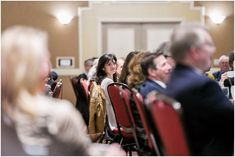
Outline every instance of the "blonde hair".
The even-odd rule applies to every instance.
[[[129,89],[130,88],[134,88],[138,85],[142,84],[143,83],[145,78],[142,71],[140,63],[145,53],[144,52],[140,52],[137,54],[131,59],[129,65],[128,63],[128,68],[130,73],[127,79]]]
[[[13,108],[17,106],[22,108],[26,101],[26,97],[36,95],[40,81],[41,71],[42,66],[43,62],[48,55],[47,41],[47,37],[46,33],[36,29],[29,27],[19,26],[15,26],[10,28],[3,32],[2,37],[2,68],[1,66],[2,72],[2,84],[1,88],[3,92],[2,97],[4,108],[11,106]]]

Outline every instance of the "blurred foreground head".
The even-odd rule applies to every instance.
[[[192,24],[186,24],[182,25],[175,29],[171,37],[171,50],[172,56],[177,63],[187,64],[188,65],[198,69],[202,71],[204,71],[210,67],[211,65],[211,58],[213,54],[214,54],[216,49],[212,38],[208,30],[203,26],[199,24],[195,24],[191,23]]]
[[[19,97],[22,93],[26,93],[30,95],[36,95],[36,92],[43,91],[44,87],[44,80],[47,76],[49,72],[50,66],[48,49],[47,40],[47,35],[46,33],[34,28],[22,26],[14,26],[4,31],[2,35],[1,52],[2,50],[2,68],[1,66],[2,74],[2,101],[7,102],[11,104],[16,104]]]

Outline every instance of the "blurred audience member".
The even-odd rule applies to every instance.
[[[65,100],[53,99],[43,95],[45,79],[49,72],[49,68],[48,64],[49,60],[49,56],[46,33],[33,28],[21,26],[15,26],[4,31],[2,35],[2,74],[3,72],[1,89],[2,91],[2,107],[5,119],[12,122],[10,123],[3,122],[9,124],[15,127],[17,134],[25,152],[30,155],[52,155],[50,151],[51,146],[58,142],[64,145],[53,155],[124,155],[122,150],[117,146],[113,146],[93,145],[88,137],[86,133],[86,127],[79,112],[76,111],[71,103]]]
[[[215,47],[211,36],[206,28],[200,25],[192,24],[180,26],[174,30],[171,40],[172,43],[171,48],[172,55],[177,64],[172,74],[166,90],[166,94],[180,102],[183,108],[183,114],[185,127],[191,152],[191,155],[233,155],[234,145],[234,105],[225,96],[216,82],[204,76],[203,73],[210,65],[211,56],[215,53]],[[223,68],[220,70],[228,70]]]
[[[234,87],[234,52],[232,52],[231,54],[230,52],[229,59],[230,71],[227,72],[223,74],[222,74],[221,78],[222,76],[221,83],[225,86],[223,87],[228,87],[229,89],[229,98],[232,99],[234,98],[232,93],[234,92],[232,88],[233,85]]]
[[[172,68],[176,67],[175,66],[175,62],[173,58],[172,59],[172,55],[170,51],[170,42],[168,41],[164,42],[163,42],[156,51],[156,52],[161,53],[165,56],[169,65],[171,65]]]
[[[88,80],[88,73],[90,69],[93,65],[93,61],[97,58],[95,57],[91,58],[90,58],[84,61],[84,70],[86,71],[78,76],[79,78],[83,78],[87,80]]]
[[[128,65],[130,61],[135,55],[139,53],[139,51],[134,51],[130,52],[127,56],[123,65],[123,67],[121,73],[121,74],[118,81],[122,83],[127,84],[127,78],[129,74],[129,72]]]
[[[89,70],[88,75],[88,82],[90,85],[90,82],[96,80],[96,72],[99,59],[98,58],[94,60],[93,65]]]
[[[214,72],[213,74],[216,80],[216,81],[220,81],[221,77],[221,75],[228,71],[229,69],[229,57],[224,55],[222,55],[219,59],[219,65],[220,71]]]
[[[84,65],[85,72],[77,76],[73,77],[75,84],[74,88],[77,90],[76,99],[76,107],[80,112],[81,113],[86,125],[88,126],[89,124],[89,104],[88,100],[89,94],[87,88],[89,87],[89,83],[90,83],[88,80],[88,73],[90,69],[93,65],[93,63],[95,59],[95,57],[85,60]]]
[[[230,70],[233,71],[234,71],[234,52],[231,52],[229,55],[229,62]]]
[[[144,78],[145,79],[141,68],[140,63],[145,53],[146,52],[139,52],[139,53],[133,56],[128,65],[129,75],[127,77],[127,84],[130,89],[133,88],[139,89],[140,85],[144,82]]]
[[[57,81],[56,81],[58,77],[58,75],[55,71],[51,71],[49,74],[49,78],[47,84],[51,86],[51,90],[54,91],[54,89],[57,83]]]
[[[117,82],[119,80],[123,66],[123,65],[125,61],[125,59],[123,58],[118,58],[117,61],[117,72],[116,70],[117,78]]]
[[[210,63],[207,69],[205,70],[204,71],[204,75],[209,78],[213,80],[215,80],[215,77],[214,76],[210,71],[212,63],[212,59],[211,57]]]

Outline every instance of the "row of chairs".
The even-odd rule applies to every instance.
[[[108,86],[108,91],[110,99],[114,109],[117,123],[117,127],[118,133],[121,138],[120,144],[122,145],[124,149],[129,151],[131,156],[131,151],[136,149],[138,153],[141,148],[140,142],[137,136],[136,129],[137,128],[135,119],[133,115],[130,99],[134,98],[133,99],[139,113],[141,121],[143,125],[144,130],[148,138],[148,146],[151,150],[154,155],[189,155],[190,153],[184,130],[183,125],[181,114],[182,110],[180,103],[177,102],[170,98],[155,91],[149,94],[145,102],[144,102],[142,97],[138,91],[134,89],[130,90],[125,84],[119,83],[113,83]]]
[[[124,84],[115,82],[108,86],[108,91],[110,99],[114,109],[117,123],[117,128],[113,130],[109,130],[113,135],[111,136],[115,137],[113,142],[119,142],[122,146],[130,155],[133,150],[140,150],[142,146],[139,144],[141,143],[137,136],[136,131],[136,122],[132,112],[131,104],[130,99],[133,99],[138,111],[142,123],[146,134],[148,139],[148,146],[155,155],[189,155],[190,153],[187,142],[183,127],[182,120],[182,109],[180,103],[179,103],[168,97],[159,93],[155,92],[150,93],[147,98],[145,103],[140,93],[135,89],[130,89]],[[88,102],[89,96],[88,91],[88,87],[85,79],[75,77],[70,79],[72,84],[79,103],[83,102]],[[80,109],[81,112],[87,114],[89,109],[88,104],[83,104],[83,107],[88,107],[85,109]],[[86,115],[83,116],[86,122]],[[81,104],[77,104],[78,106],[82,106]]]

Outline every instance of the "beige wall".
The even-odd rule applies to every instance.
[[[2,1],[1,6],[2,15],[1,22],[1,31],[4,31],[7,27],[18,24],[28,25],[40,28],[47,31],[49,35],[49,45],[50,47],[52,67],[55,68],[56,56],[71,56],[75,57],[75,69],[79,69],[79,73],[83,67],[79,67],[79,58],[82,62],[86,59],[92,56],[97,56],[97,20],[100,18],[114,18],[118,17],[139,18],[169,18],[176,17],[183,18],[187,21],[200,21],[200,15],[197,10],[192,10],[192,6],[187,2],[173,3],[167,2],[158,2],[157,6],[150,3],[144,5],[140,3],[136,5],[131,4],[124,6],[120,5],[115,1],[111,2],[106,2],[106,5],[102,6],[103,2],[98,2],[86,11],[87,12],[83,19],[81,19],[77,16],[79,7],[87,7],[88,3],[84,1],[58,1],[40,1],[36,2],[28,1],[18,1],[13,2],[7,1]],[[202,2],[196,2],[196,6],[205,6],[205,11],[212,9],[214,5],[219,6],[219,9],[224,8],[221,6],[225,6],[225,10],[229,16],[225,20],[221,25],[216,25],[211,22],[207,15],[204,18],[206,26],[208,27],[215,41],[217,51],[214,58],[218,58],[220,55],[234,50],[234,2]],[[75,96],[70,81],[70,75],[76,75],[78,71],[73,71],[68,75],[64,76],[60,75],[59,77],[63,79],[63,98],[69,100],[75,105]],[[71,10],[74,15],[76,16],[69,25],[61,25],[53,15],[57,8],[65,8]],[[86,37],[83,36],[85,47],[79,52],[80,49],[79,44],[79,36],[81,32],[79,32],[80,27],[79,20],[84,20],[85,21],[82,25],[83,31],[87,34]],[[96,10],[89,10],[93,8]],[[56,69],[59,72],[60,74],[60,70]]]
[[[1,31],[3,31],[8,27],[15,25],[27,25],[39,28],[44,30],[48,32],[49,38],[49,48],[51,55],[52,68],[56,68],[56,56],[71,56],[75,57],[75,68],[79,68],[79,55],[78,51],[79,47],[78,42],[78,19],[77,12],[79,7],[87,6],[89,4],[85,1],[75,2],[52,2],[54,1],[27,2],[21,1],[17,2],[3,1],[1,5],[2,16],[1,20]],[[74,16],[75,16],[71,23],[67,25],[63,25],[59,23],[55,16],[57,9],[64,9],[62,8],[69,9]],[[72,88],[69,78],[71,76],[60,76],[63,80],[63,98],[70,100],[75,105],[75,95]]]
[[[205,8],[205,24],[209,30],[214,40],[216,48],[216,52],[213,57],[213,59],[217,59],[223,54],[227,55],[231,52],[234,51],[234,2],[232,1],[198,1],[194,4],[197,6],[204,6]],[[223,15],[227,16],[223,23],[218,25],[214,24],[209,17],[209,15],[215,10],[220,11]]]
[[[101,42],[100,44],[101,36],[101,30],[100,26],[102,22],[121,22],[125,21],[134,22],[141,22],[145,21],[156,22],[180,20],[183,22],[204,22],[204,19],[202,15],[202,9],[193,7],[193,2],[133,2],[94,2],[90,4],[89,9],[85,9],[81,8],[80,19],[80,28],[83,33],[79,41],[81,46],[80,52],[83,54],[84,58],[88,58],[94,56],[101,56]]]

